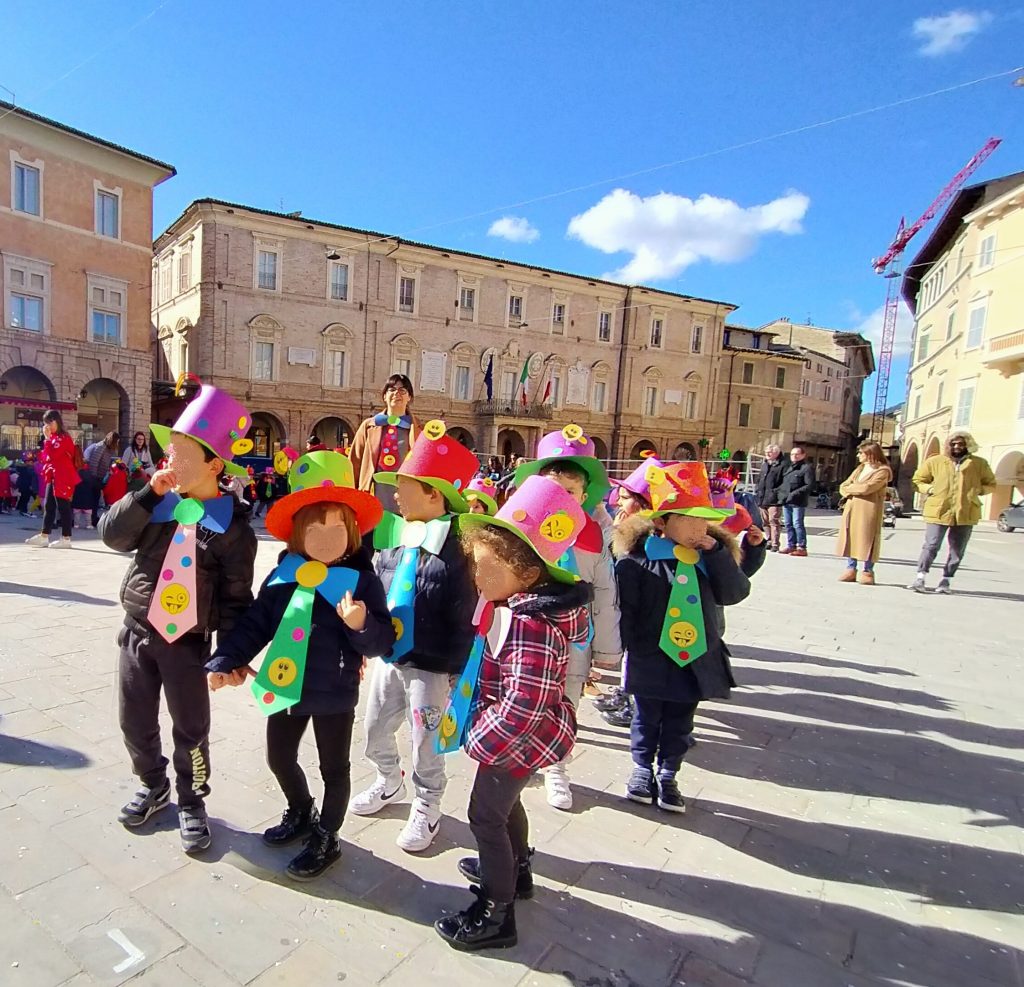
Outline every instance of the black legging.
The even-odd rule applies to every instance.
[[[285,795],[289,806],[296,808],[306,805],[311,797],[305,774],[298,763],[299,745],[308,723],[312,720],[319,758],[320,773],[325,786],[320,815],[322,827],[332,834],[340,829],[350,797],[350,766],[349,755],[355,712],[327,715],[299,715],[281,712],[267,718],[267,760]]]
[[[48,483],[45,488],[44,505],[43,533],[48,535],[54,528],[58,512],[60,519],[60,524],[63,537],[70,538],[72,531],[72,511],[71,500],[57,497],[52,483]]]

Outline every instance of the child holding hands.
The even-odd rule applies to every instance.
[[[287,873],[295,880],[309,880],[322,873],[341,856],[340,830],[350,795],[350,749],[363,657],[380,655],[392,646],[395,636],[383,589],[360,539],[379,522],[383,510],[373,495],[355,490],[351,461],[336,452],[316,451],[299,458],[290,471],[291,493],[277,502],[267,515],[267,530],[288,545],[252,605],[207,663],[210,689],[242,685],[248,676],[254,676],[252,691],[257,705],[267,716],[267,760],[288,802],[280,823],[262,834],[267,846],[284,846],[305,839],[304,849],[287,865]],[[299,744],[310,722],[316,739],[324,794],[319,814],[298,759]],[[259,674],[248,663],[270,642],[270,647]]]

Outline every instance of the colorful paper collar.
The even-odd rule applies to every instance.
[[[379,426],[384,426],[389,425],[408,430],[412,427],[412,419],[408,415],[398,416],[390,416],[385,412],[381,412],[376,415],[373,420],[373,424]]]
[[[224,534],[231,521],[234,511],[235,498],[231,496],[221,496],[203,501],[192,498],[183,498],[176,493],[170,492],[163,497],[153,510],[150,523],[165,523],[173,521],[183,525],[198,524],[208,530],[217,534]]]
[[[398,547],[413,548],[422,548],[432,555],[438,555],[442,549],[450,531],[452,518],[449,514],[426,522],[418,521],[407,521],[400,516],[386,511],[382,520],[374,531],[374,547],[378,549],[386,549]]]

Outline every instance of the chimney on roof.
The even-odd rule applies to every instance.
[[[302,214],[302,210],[298,210],[287,213],[286,215],[292,218],[301,218]]]

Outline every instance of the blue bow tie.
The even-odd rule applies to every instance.
[[[668,538],[653,535],[648,537],[645,543],[645,553],[647,558],[653,561],[677,561],[675,552],[677,545]],[[695,566],[703,573],[707,575],[701,550],[697,550],[699,558]]]
[[[373,420],[373,424],[379,426],[391,425],[408,430],[412,428],[412,418],[406,415],[400,416],[389,416],[386,412],[376,414]]]
[[[224,534],[234,514],[235,497],[231,496],[222,496],[200,502],[205,512],[196,524],[216,534]],[[175,509],[184,499],[176,493],[170,492],[165,494],[153,510],[150,523],[165,523],[176,520],[174,514]]]
[[[338,565],[328,567],[325,579],[315,587],[317,593],[335,608],[348,591],[354,592],[358,581],[358,572],[345,566]],[[267,585],[278,585],[298,582],[297,572],[308,560],[296,553],[289,553],[278,565],[271,575]]]

